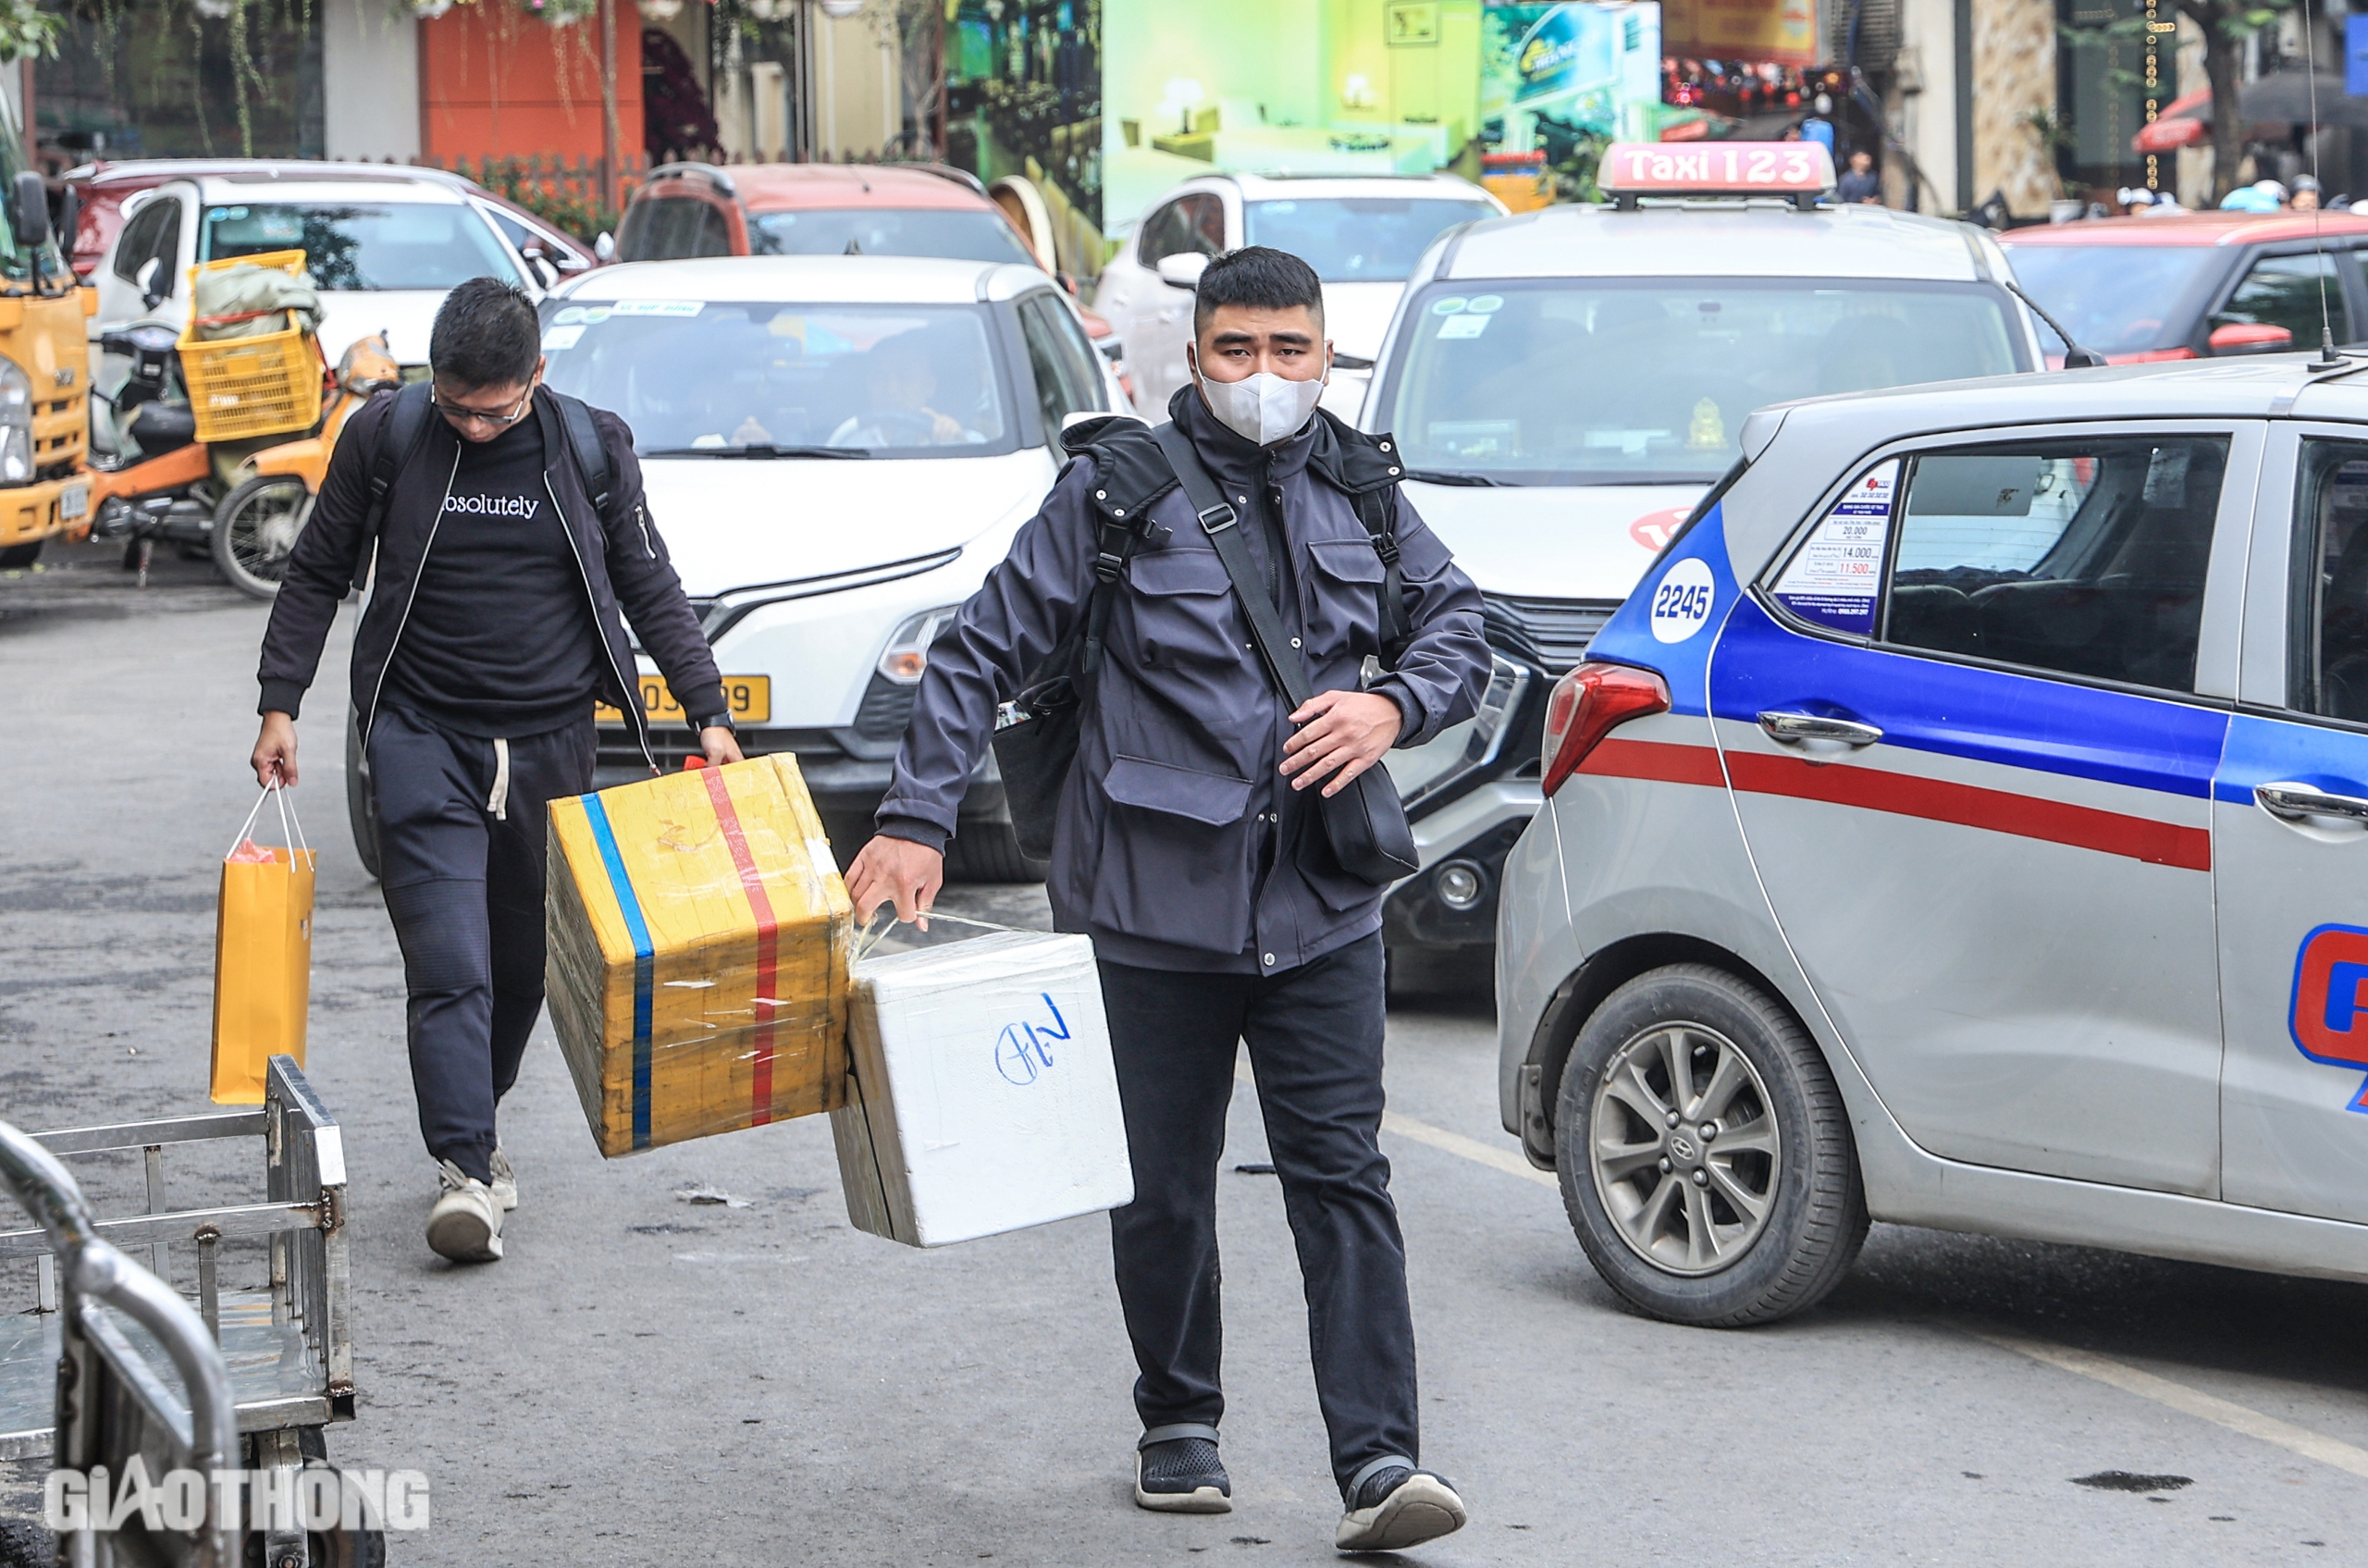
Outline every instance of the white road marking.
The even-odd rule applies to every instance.
[[[1957,1322],[1950,1325],[1972,1338],[2056,1368],[2087,1377],[2214,1425],[2256,1438],[2364,1478],[2368,1478],[2368,1451],[2098,1354],[2046,1341]]]

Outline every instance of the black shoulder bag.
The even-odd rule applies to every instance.
[[[1237,515],[1202,463],[1188,435],[1171,422],[1153,431],[1228,576],[1270,678],[1295,712],[1314,697],[1303,660],[1288,636],[1240,534]],[[1335,796],[1318,796],[1322,821],[1335,858],[1345,872],[1378,888],[1418,871],[1419,857],[1398,791],[1385,766],[1376,761]]]

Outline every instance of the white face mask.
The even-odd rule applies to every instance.
[[[1316,408],[1328,378],[1328,355],[1326,378],[1293,381],[1270,372],[1260,372],[1236,382],[1215,382],[1202,376],[1196,352],[1192,352],[1190,368],[1205,402],[1219,422],[1258,446],[1265,447],[1289,439],[1302,430]]]

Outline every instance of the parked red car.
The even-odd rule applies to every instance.
[[[278,169],[320,170],[321,163],[254,159],[150,159],[82,165],[68,171],[63,180],[79,196],[79,213],[70,260],[77,276],[87,280],[92,269],[104,259],[123,222],[122,206],[132,195],[175,179]],[[399,172],[424,179],[441,179],[465,192],[530,264],[539,255],[558,277],[574,276],[599,265],[592,251],[536,216],[460,176],[430,167],[402,166]],[[387,172],[386,166],[352,165],[357,170]]]
[[[2217,211],[2169,217],[2118,217],[2016,228],[2000,234],[2019,285],[2085,347],[2117,364],[2317,349],[2321,340],[2323,281],[2326,325],[2337,346],[2368,342],[2368,217],[2345,211],[2258,215]],[[2054,363],[2062,361],[2062,341],[2041,326]]]

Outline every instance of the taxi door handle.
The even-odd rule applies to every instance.
[[[2354,827],[2368,829],[2368,798],[2327,794],[2301,783],[2276,782],[2256,785],[2253,794],[2258,804],[2269,813],[2286,821],[2305,822],[2316,819],[2338,819]]]
[[[1758,715],[1758,722],[1771,739],[1789,746],[1811,747],[1817,743],[1830,743],[1856,750],[1881,740],[1883,732],[1876,726],[1857,722],[1800,712],[1765,710]]]

